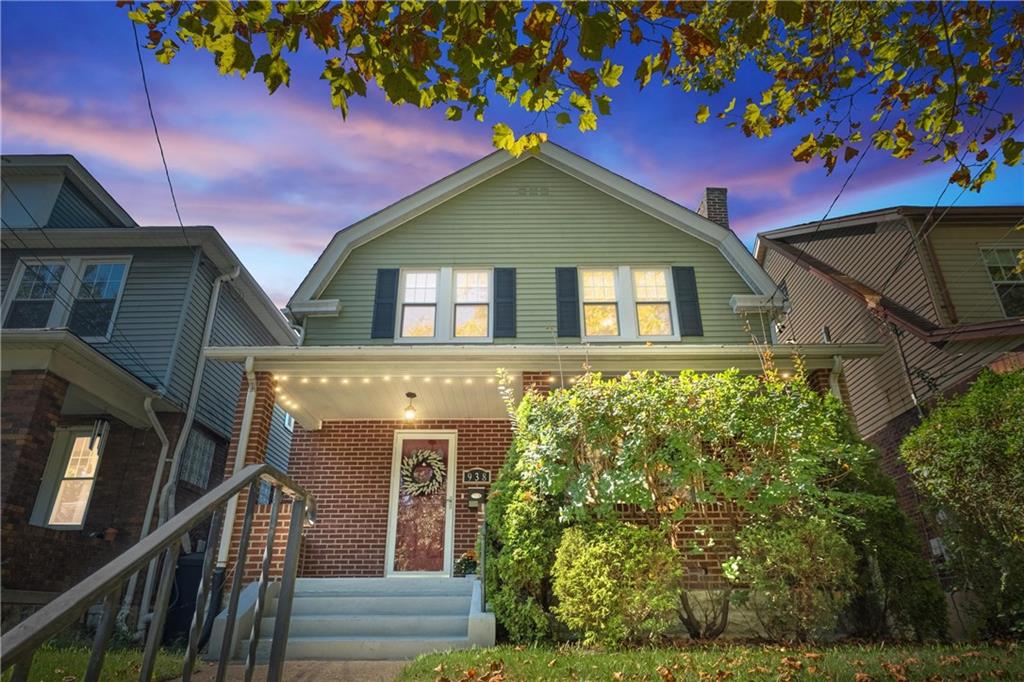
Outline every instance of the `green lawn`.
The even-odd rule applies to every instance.
[[[920,646],[849,645],[819,648],[800,648],[776,646],[721,646],[664,649],[646,649],[617,652],[601,652],[575,647],[500,647],[421,656],[399,674],[399,681],[447,681],[498,682],[549,680],[592,680],[673,682],[686,680],[717,681],[819,680],[824,679],[857,682],[905,682],[911,680],[1024,680],[1024,650],[1015,646]]]
[[[36,651],[29,677],[30,682],[75,682],[82,679],[86,670],[90,654],[90,648],[85,646],[50,646],[46,645]],[[107,652],[101,678],[105,682],[135,682],[138,678],[142,651],[137,649],[112,649]],[[183,655],[181,651],[171,652],[161,650],[158,654],[155,669],[154,680],[168,680],[178,678],[181,674]],[[10,670],[3,677],[4,682],[10,679]]]

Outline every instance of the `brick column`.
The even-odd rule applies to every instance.
[[[269,372],[255,372],[256,388],[250,429],[243,465],[264,463],[268,446],[274,405],[276,382]],[[255,511],[248,550],[243,569],[244,579],[248,582],[256,579],[259,573],[269,525],[270,505],[258,504]],[[285,545],[290,523],[291,505],[285,497],[280,506],[270,573],[271,577],[279,577],[283,568]],[[247,378],[243,376],[236,405],[234,423],[225,470],[225,480],[233,474],[248,386]],[[248,496],[247,490],[239,494],[228,557],[228,568],[232,567],[239,550]]]
[[[17,556],[38,492],[53,442],[54,432],[60,422],[60,414],[69,383],[59,376],[43,371],[24,371],[16,370],[5,380],[1,407],[2,413],[0,432],[0,469],[2,473],[2,487],[0,491],[0,514],[2,518],[2,539],[0,553],[7,558]],[[5,560],[2,575],[3,584],[9,586],[13,564]]]
[[[60,422],[60,414],[69,383],[57,375],[44,371],[13,371],[5,382],[2,400],[2,434],[0,438],[0,465],[3,473],[0,494],[2,498],[3,520],[5,531],[9,523],[27,521],[36,497],[53,441],[54,432]]]

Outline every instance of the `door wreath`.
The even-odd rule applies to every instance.
[[[445,480],[445,467],[441,453],[435,450],[423,449],[412,452],[403,458],[401,466],[401,487],[403,492],[417,496],[429,495],[440,489]]]

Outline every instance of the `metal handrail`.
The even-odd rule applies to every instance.
[[[118,597],[129,577],[163,554],[164,565],[156,597],[139,680],[149,682],[159,644],[182,536],[211,517],[210,538],[214,539],[219,508],[248,486],[250,499],[245,513],[250,526],[260,481],[266,481],[273,486],[272,495],[276,502],[283,492],[292,498],[293,506],[281,593],[271,654],[267,680],[281,680],[291,607],[290,595],[294,593],[301,527],[315,518],[315,501],[311,494],[270,464],[254,464],[244,468],[208,492],[128,550],[47,604],[0,638],[0,650],[3,654],[0,670],[15,666],[11,682],[26,679],[35,650],[76,620],[93,604],[103,601],[104,612],[97,630],[85,681],[99,679],[106,645],[112,632]],[[196,655],[195,644],[203,625],[205,600],[209,589],[212,561],[205,561],[186,656],[184,678],[188,679]],[[244,548],[236,557],[233,593],[240,589],[246,558]],[[264,560],[261,572],[261,588],[267,581],[269,562]],[[237,607],[227,615],[232,626],[237,613]],[[207,556],[211,557],[215,550],[211,542],[207,547]],[[268,538],[274,535],[276,522],[268,529]],[[219,666],[226,672],[226,661],[223,656]]]

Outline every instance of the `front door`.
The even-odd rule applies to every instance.
[[[456,435],[454,431],[396,431],[393,456],[385,576],[446,576],[451,574],[454,520],[453,509],[456,448]]]

